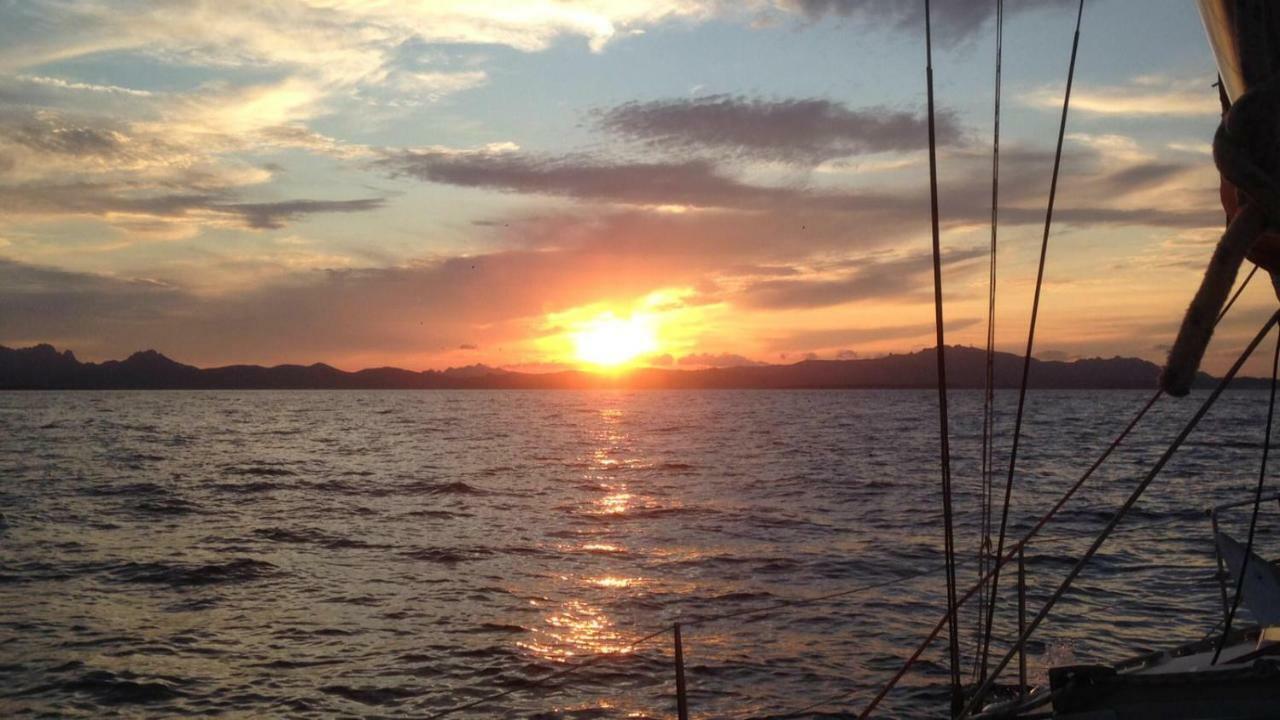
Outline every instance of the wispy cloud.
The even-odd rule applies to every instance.
[[[1096,115],[1145,117],[1168,116],[1213,116],[1220,113],[1218,96],[1207,82],[1190,82],[1176,81],[1157,76],[1142,76],[1122,85],[1077,87],[1072,91],[1071,110]],[[1044,87],[1023,94],[1022,101],[1027,105],[1048,110],[1060,110],[1062,103],[1062,90],[1055,87]]]
[[[62,89],[92,92],[118,94],[137,97],[150,97],[154,94],[149,91],[123,87],[114,85],[95,84],[68,80],[61,78],[46,76],[19,75],[17,79],[26,82]]]

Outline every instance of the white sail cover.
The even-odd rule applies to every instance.
[[[1251,612],[1260,626],[1280,626],[1280,573],[1273,564],[1250,552],[1242,591],[1244,604]],[[1246,551],[1245,547],[1224,533],[1219,532],[1216,539],[1219,551],[1228,566],[1233,580],[1238,582]]]

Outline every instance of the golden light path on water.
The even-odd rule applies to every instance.
[[[602,653],[618,654],[633,652],[634,633],[622,631],[604,609],[590,599],[600,594],[631,591],[646,584],[645,578],[623,573],[607,573],[587,576],[561,575],[556,579],[569,591],[570,599],[546,605],[543,626],[537,629],[532,640],[516,642],[519,647],[544,659],[560,662]],[[600,494],[576,511],[606,521],[615,518],[621,520],[638,507],[654,505],[654,499],[636,496],[622,474],[629,468],[646,466],[645,460],[628,455],[633,449],[622,426],[624,411],[618,407],[600,409],[597,417],[599,425],[594,429],[596,449],[587,460],[582,479],[596,487]],[[619,543],[591,540],[575,546],[576,551],[599,555],[622,554],[627,550]],[[599,529],[605,533],[612,529],[607,525]]]

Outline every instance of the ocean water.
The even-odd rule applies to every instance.
[[[813,717],[857,712],[943,612],[943,576],[933,571],[941,561],[935,394],[911,391],[472,392],[0,392],[0,715],[7,717],[425,717],[499,691],[511,694],[450,717],[674,717],[671,634],[634,644],[674,622],[915,577],[829,600],[683,628],[691,711],[695,717],[769,717],[843,693]],[[1206,507],[1249,497],[1258,469],[1267,394],[1243,390],[1226,394],[1045,625],[1028,658],[1033,681],[1052,663],[1113,660],[1203,636],[1221,616]],[[1146,392],[1032,392],[1014,493],[1013,527],[1023,527],[1081,473],[1147,398]],[[1027,554],[1028,605],[1033,612],[1200,401],[1195,397],[1162,403]],[[976,552],[980,392],[952,394],[960,585],[973,582]],[[882,717],[940,717],[945,714],[946,668],[940,642],[883,706]],[[974,607],[960,613],[966,671],[973,652]],[[1264,510],[1259,546],[1274,551],[1276,505]],[[1012,635],[1013,603],[1000,608],[996,648]],[[998,431],[1006,438],[1015,395],[998,397]],[[609,654],[589,667],[539,685],[540,679],[600,653]],[[1225,528],[1243,538],[1247,513],[1227,514]],[[1003,438],[996,448],[1002,482],[1007,449]]]

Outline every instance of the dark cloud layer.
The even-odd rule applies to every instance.
[[[380,198],[365,198],[345,200],[319,200],[297,199],[266,203],[245,203],[217,204],[209,206],[212,210],[239,215],[249,227],[257,229],[276,229],[283,227],[285,223],[304,215],[320,213],[351,213],[371,211],[382,207],[386,201]]]
[[[902,29],[924,32],[924,3],[911,0],[787,0],[809,17],[815,19],[830,15],[860,19],[878,25],[887,23]],[[995,4],[994,0],[941,0],[932,4],[932,21],[939,32],[937,38],[942,43],[964,40],[977,31],[994,16]],[[1006,5],[1006,11],[1012,13],[1047,7],[1070,7],[1076,5],[1076,0],[1011,0]]]
[[[544,157],[515,152],[400,151],[387,154],[377,162],[392,174],[433,182],[525,194],[558,196],[582,201],[647,206],[682,206],[758,213],[769,212],[817,216],[857,216],[857,233],[898,232],[900,227],[917,227],[928,202],[924,177],[917,186],[879,189],[873,192],[789,185],[757,185],[733,178],[711,161],[698,160],[637,163],[584,154]],[[1069,223],[1201,227],[1211,221],[1203,208],[1153,207],[1147,202],[1127,208],[1118,205],[1128,197],[1198,170],[1198,166],[1137,161],[1108,168],[1106,158],[1090,149],[1077,149],[1071,162],[1065,166],[1062,184],[1066,196],[1055,212],[1059,220]],[[1040,153],[1011,150],[1008,165],[1002,170],[1001,221],[1013,225],[1042,223],[1049,165],[1036,162]],[[940,188],[944,221],[959,224],[986,222],[990,212],[989,160],[963,151],[943,160],[966,171]]]
[[[730,152],[741,156],[786,162],[815,164],[827,160],[868,153],[919,150],[926,146],[927,120],[921,114],[878,108],[854,110],[826,99],[789,99],[773,101],[726,95],[715,95],[698,98],[628,103],[597,114],[602,127],[610,132],[665,148],[680,149],[706,148]],[[938,141],[943,145],[959,143],[961,132],[952,114],[942,113],[937,120]]]
[[[841,328],[799,331],[769,339],[766,344],[772,351],[799,352],[814,349],[834,348],[851,344],[882,342],[888,340],[929,336],[935,329],[934,323],[919,323],[905,325]],[[954,318],[947,321],[947,330],[954,331],[968,328],[980,323],[976,318]],[[841,353],[848,359],[851,351],[842,349]]]
[[[118,154],[122,149],[121,137],[114,132],[88,127],[51,127],[33,124],[28,124],[12,129],[10,136],[15,142],[35,150],[74,156],[93,156],[110,157]]]
[[[884,259],[871,258],[847,262],[854,268],[829,277],[805,279],[768,280],[748,286],[742,293],[740,301],[748,307],[774,309],[811,308],[830,306],[867,299],[890,299],[920,292],[929,286],[926,276],[932,271],[932,256],[927,252],[903,257]],[[976,247],[945,253],[943,262],[952,269],[971,260],[985,256],[985,248]]]
[[[792,189],[755,186],[740,182],[721,173],[714,164],[701,160],[645,163],[615,162],[583,155],[543,158],[517,153],[453,153],[404,151],[389,155],[379,162],[394,173],[433,182],[469,187],[479,187],[519,193],[565,196],[580,199],[641,205],[688,205],[700,207],[744,208],[800,198],[802,194]]]
[[[686,368],[692,367],[715,368],[721,368],[755,366],[765,365],[766,363],[756,361],[738,354],[728,353],[697,353],[683,356],[675,361],[675,365]]]
[[[287,222],[308,214],[365,212],[382,207],[385,201],[380,198],[337,200],[292,199],[277,202],[251,203],[234,202],[230,193],[177,192],[155,194],[149,189],[139,189],[127,181],[105,182],[72,183],[55,185],[34,183],[0,186],[0,215],[41,214],[49,215],[72,214],[98,216],[125,214],[164,219],[180,219],[203,213],[228,219],[251,229],[278,229]]]

